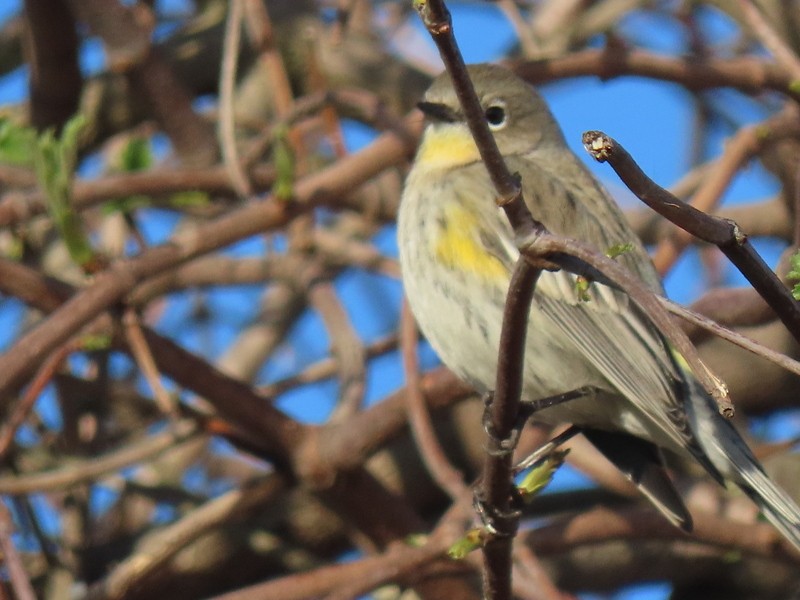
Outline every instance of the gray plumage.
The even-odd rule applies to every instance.
[[[660,447],[697,460],[717,481],[729,480],[742,488],[789,541],[800,550],[800,508],[770,481],[736,430],[717,413],[715,404],[677,363],[660,332],[623,293],[594,282],[588,302],[577,297],[574,274],[543,272],[534,295],[526,347],[523,399],[534,400],[590,385],[597,394],[543,410],[535,418],[551,423],[570,422],[583,428],[589,440],[628,476],[672,523],[690,530],[692,520],[662,466]],[[462,136],[466,126],[448,76],[444,74],[433,82],[421,107],[431,117],[414,166],[409,174],[398,219],[400,257],[407,297],[423,331],[444,362],[460,376],[484,392],[494,385],[502,312],[511,270],[518,257],[512,230],[494,202],[495,194],[484,165]],[[543,100],[531,87],[504,68],[478,64],[468,69],[508,169],[522,176],[524,196],[533,215],[553,232],[590,243],[602,252],[618,244],[633,244],[633,249],[617,258],[657,293],[664,292],[651,262],[615,203],[566,145],[560,130]],[[453,140],[452,155],[441,147],[442,140]],[[472,248],[479,248],[483,256],[471,256]]]

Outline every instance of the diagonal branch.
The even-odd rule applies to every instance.
[[[611,138],[599,132],[586,132],[584,136],[584,143],[592,155],[601,162],[608,162],[632,192],[649,206],[674,223],[698,238],[716,245],[741,272],[769,304],[794,337],[800,341],[800,307],[786,287],[766,264],[749,242],[745,233],[732,221],[706,214],[683,202],[653,182],[639,167],[623,147]]]

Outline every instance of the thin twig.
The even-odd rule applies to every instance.
[[[193,438],[200,433],[195,423],[189,420],[179,422],[168,430],[129,444],[115,451],[83,461],[74,462],[63,468],[55,471],[21,475],[0,478],[0,494],[11,495],[19,495],[65,489],[80,483],[97,479],[110,472],[117,471],[135,463],[143,461]]]
[[[535,34],[534,30],[523,17],[515,0],[499,0],[496,5],[505,15],[514,29],[522,50],[524,56],[530,59],[538,57],[541,53],[541,45]]]
[[[794,80],[800,79],[800,59],[797,55],[781,38],[765,18],[758,7],[753,4],[751,0],[739,0],[738,4],[744,15],[747,24],[762,44],[770,51],[777,63],[787,71]]]
[[[768,144],[772,143],[789,136],[797,136],[800,131],[795,115],[784,111],[761,124],[741,129],[726,146],[723,156],[714,164],[702,185],[698,188],[691,201],[691,205],[700,211],[712,212],[715,208],[736,174],[742,166]],[[692,235],[683,229],[678,229],[674,234],[661,240],[654,254],[653,260],[659,273],[664,274],[674,265],[681,253],[692,242]]]
[[[742,232],[734,222],[704,213],[681,201],[649,179],[623,147],[609,137],[599,132],[586,132],[584,136],[585,146],[598,161],[607,161],[633,193],[649,206],[680,227],[698,238],[718,246],[769,304],[796,340],[800,341],[800,307],[786,287],[760,257]]]
[[[406,404],[411,432],[423,462],[435,483],[454,500],[462,497],[469,491],[460,472],[452,466],[437,438],[422,391],[417,352],[418,339],[416,325],[406,299],[401,310],[400,327],[400,340],[406,384]]]
[[[252,192],[252,187],[241,164],[236,143],[234,105],[234,92],[241,34],[244,0],[232,0],[229,5],[229,10],[226,22],[223,46],[223,54],[220,72],[219,95],[219,135],[223,161],[233,186],[241,197],[249,196]]]
[[[343,421],[360,410],[363,403],[366,383],[366,355],[363,344],[352,324],[349,315],[342,305],[331,280],[313,277],[307,286],[307,295],[309,303],[321,317],[328,333],[332,353],[336,361],[339,386],[337,405],[331,418],[336,421]]]
[[[598,49],[584,50],[550,59],[531,61],[509,61],[509,65],[521,76],[532,83],[538,83],[574,77],[586,76],[597,77],[606,80],[624,76],[635,75],[677,83],[690,90],[703,90],[724,87],[736,88],[745,93],[761,93],[766,89],[777,91],[796,101],[800,100],[800,93],[793,85],[794,79],[782,68],[770,62],[750,57],[705,60],[694,57],[669,57],[641,50],[627,48],[621,44],[614,44]]]
[[[52,353],[41,365],[31,383],[26,390],[20,402],[16,404],[12,412],[8,417],[0,432],[0,458],[5,457],[12,443],[17,430],[24,422],[39,396],[61,366],[66,357],[78,347],[77,343],[69,342]]]
[[[662,297],[660,299],[665,308],[680,318],[705,330],[779,366],[789,372],[800,376],[800,362],[773,350],[696,312]]]
[[[656,327],[669,341],[683,357],[700,383],[715,401],[721,414],[727,417],[732,417],[734,412],[727,388],[708,368],[699,357],[696,349],[682,330],[677,325],[660,303],[658,296],[639,279],[614,260],[597,252],[594,248],[580,241],[564,238],[547,233],[541,233],[520,241],[520,249],[522,254],[537,262],[544,256],[552,263],[570,272],[585,276],[594,281],[621,289],[645,312]]]
[[[13,526],[11,517],[8,510],[4,504],[0,501],[0,549],[2,549],[3,561],[5,563],[15,596],[19,600],[36,600],[36,596],[19,554],[11,538]]]
[[[308,49],[307,80],[308,87],[318,93],[331,91],[325,74],[325,70],[320,63],[320,59],[323,53],[318,39],[309,36],[307,41]],[[347,152],[338,112],[335,106],[330,104],[322,108],[321,113],[323,127],[334,150],[334,155],[338,158],[345,156]]]
[[[154,394],[155,400],[162,413],[175,420],[178,416],[178,408],[177,404],[164,387],[154,359],[145,339],[139,321],[139,317],[133,308],[127,308],[123,316],[123,322],[126,339],[136,362]]]
[[[275,397],[293,388],[319,382],[332,377],[336,375],[336,360],[332,357],[328,357],[310,365],[298,374],[289,376],[258,388],[258,392],[267,397]],[[398,345],[398,335],[390,334],[366,346],[366,357],[369,359],[384,355],[395,350]]]

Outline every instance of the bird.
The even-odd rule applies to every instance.
[[[548,424],[571,423],[636,486],[672,524],[691,532],[693,519],[665,469],[664,452],[695,460],[720,484],[734,483],[756,504],[766,518],[796,549],[800,550],[800,507],[769,477],[734,426],[722,416],[680,356],[642,310],[622,291],[596,281],[579,294],[574,274],[562,270],[542,272],[537,282],[529,316],[524,358],[522,402],[532,402],[585,387],[588,393],[569,401],[538,410],[533,418]],[[495,382],[504,305],[512,271],[520,255],[510,223],[495,202],[497,194],[475,143],[447,72],[435,78],[418,106],[426,118],[425,130],[405,182],[398,214],[397,237],[404,292],[419,327],[444,364],[480,392],[490,392]],[[532,215],[552,233],[589,243],[600,252],[623,245],[628,249],[615,258],[655,293],[664,295],[661,281],[644,247],[609,194],[568,147],[561,130],[540,93],[513,72],[499,65],[481,64],[466,67],[487,124],[510,172],[519,174],[525,201]]]

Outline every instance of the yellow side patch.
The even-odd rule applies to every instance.
[[[504,281],[508,279],[508,272],[504,264],[495,256],[489,253],[480,240],[480,226],[476,217],[459,205],[451,204],[445,207],[444,226],[434,248],[434,252],[438,260],[447,267],[453,270],[474,274],[486,280],[497,281]]]
[[[449,168],[475,162],[481,159],[477,147],[467,126],[460,124],[440,124],[429,127],[426,131],[416,157],[417,168],[432,169]]]

